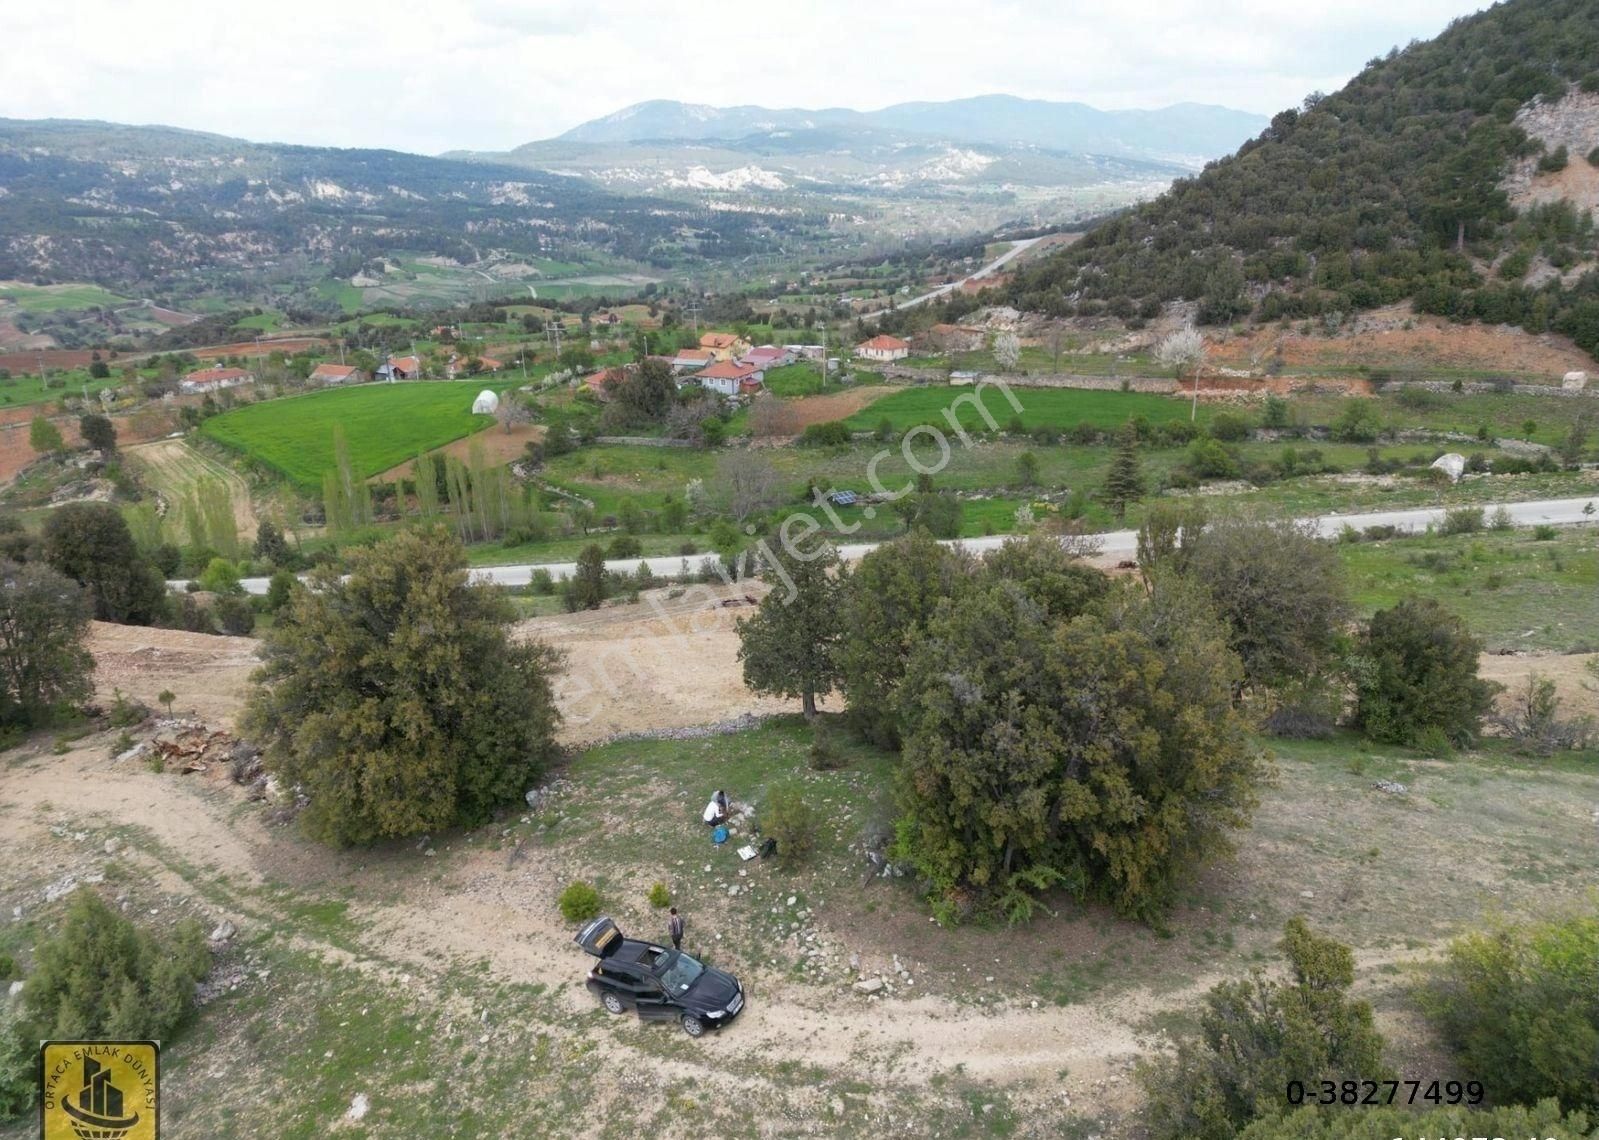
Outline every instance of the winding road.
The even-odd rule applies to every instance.
[[[1016,240],[1008,250],[997,258],[959,280],[942,285],[928,292],[896,304],[890,309],[862,315],[864,320],[872,320],[883,312],[899,310],[918,306],[939,298],[958,289],[968,281],[993,274],[1013,259],[1031,247],[1047,235]]]

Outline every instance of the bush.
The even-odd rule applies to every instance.
[[[846,445],[851,442],[852,434],[847,425],[842,420],[808,425],[802,434],[799,442],[804,446],[829,446]]]
[[[1225,446],[1213,439],[1201,439],[1191,444],[1186,454],[1185,467],[1194,476],[1200,479],[1227,479],[1237,477],[1238,467],[1235,457]]]
[[[819,828],[819,815],[798,784],[780,784],[769,791],[759,819],[762,832],[777,842],[777,855],[787,866],[806,861],[814,851]]]
[[[1251,430],[1251,423],[1244,417],[1232,412],[1219,412],[1211,419],[1207,433],[1214,439],[1226,442],[1239,442],[1248,438]]]
[[[537,568],[532,573],[530,581],[530,588],[533,595],[546,596],[553,594],[555,590],[555,584],[552,576],[548,570],[543,568]]]
[[[597,890],[589,883],[579,880],[571,883],[564,889],[559,897],[558,904],[562,916],[569,922],[585,922],[598,916],[600,912],[600,900]]]
[[[1499,686],[1478,677],[1478,659],[1483,647],[1458,617],[1430,598],[1410,599],[1373,615],[1349,664],[1356,692],[1355,723],[1372,739],[1392,743],[1417,744],[1433,728],[1456,747],[1472,742]]]
[[[1346,401],[1340,414],[1331,426],[1330,433],[1332,439],[1337,442],[1366,443],[1376,442],[1381,430],[1380,418],[1375,403],[1364,399],[1353,398]]]
[[[1599,1110],[1599,987],[1594,986],[1594,964],[1599,961],[1599,916],[1590,915],[1523,927],[1500,925],[1458,938],[1423,997],[1423,1004],[1449,1043],[1458,1051],[1464,1072],[1492,1074],[1495,1099],[1527,1102],[1553,1097],[1567,1110]]]
[[[642,552],[642,546],[639,539],[630,535],[619,535],[612,540],[607,548],[605,557],[609,560],[618,560],[635,558],[640,556]]]
[[[1247,981],[1220,983],[1207,994],[1198,1037],[1181,1043],[1174,1057],[1139,1066],[1138,1077],[1148,1096],[1148,1135],[1154,1140],[1232,1140],[1247,1123],[1281,1106],[1290,1079],[1315,1089],[1321,1080],[1384,1080],[1388,1074],[1382,1061],[1383,1039],[1374,1028],[1370,1004],[1348,998],[1355,971],[1350,947],[1312,933],[1300,917],[1288,921],[1280,948],[1290,963],[1291,983],[1272,982],[1257,968]]]
[[[1439,528],[1439,533],[1446,536],[1476,533],[1484,529],[1484,510],[1480,507],[1459,507],[1446,512]]]
[[[218,599],[214,607],[214,613],[221,631],[226,634],[238,636],[248,635],[253,631],[255,623],[255,612],[249,600],[243,597],[227,596]]]
[[[38,947],[34,969],[23,992],[26,1017],[41,1038],[168,1039],[193,1009],[194,986],[210,969],[210,953],[200,926],[188,919],[168,935],[159,936],[139,927],[106,905],[94,891],[81,887],[73,892],[59,934]]]
[[[1514,519],[1506,507],[1500,506],[1489,516],[1487,525],[1491,530],[1503,532],[1514,529]]]
[[[1533,537],[1534,541],[1554,541],[1558,536],[1557,528],[1552,525],[1546,524],[1539,524],[1533,528]]]
[[[665,908],[671,905],[671,895],[669,890],[663,882],[657,881],[651,886],[647,897],[651,906],[657,909]]]

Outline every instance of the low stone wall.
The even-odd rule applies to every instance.
[[[1599,396],[1599,389],[1581,388],[1565,388],[1558,384],[1535,384],[1513,383],[1508,386],[1491,382],[1463,382],[1459,391],[1468,394],[1484,394],[1509,393],[1524,395],[1576,398]],[[1381,390],[1413,389],[1443,394],[1454,393],[1453,382],[1443,381],[1389,381]]]
[[[605,444],[679,448],[685,448],[694,446],[690,440],[655,437],[596,436],[594,442]]]

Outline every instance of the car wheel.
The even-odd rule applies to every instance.
[[[605,992],[602,997],[602,1003],[605,1009],[613,1014],[622,1014],[625,1010],[624,1004],[617,994],[610,992]]]
[[[695,1016],[685,1014],[682,1018],[682,1023],[684,1030],[690,1037],[697,1038],[702,1036],[705,1032],[705,1027],[702,1021]]]

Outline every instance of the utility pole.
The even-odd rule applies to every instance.
[[[691,317],[693,331],[697,337],[698,329],[698,316],[701,310],[701,306],[698,300],[694,299],[689,305],[685,306],[685,311],[689,313]]]
[[[41,351],[37,356],[42,388],[48,390],[49,386],[48,379],[43,356]]]
[[[825,322],[819,322],[818,326],[821,332],[822,349],[821,354],[821,386],[826,387],[828,376],[827,327]]]
[[[559,358],[561,351],[561,341],[564,330],[564,324],[558,320],[547,320],[545,327],[547,338],[552,340],[556,357]]]

